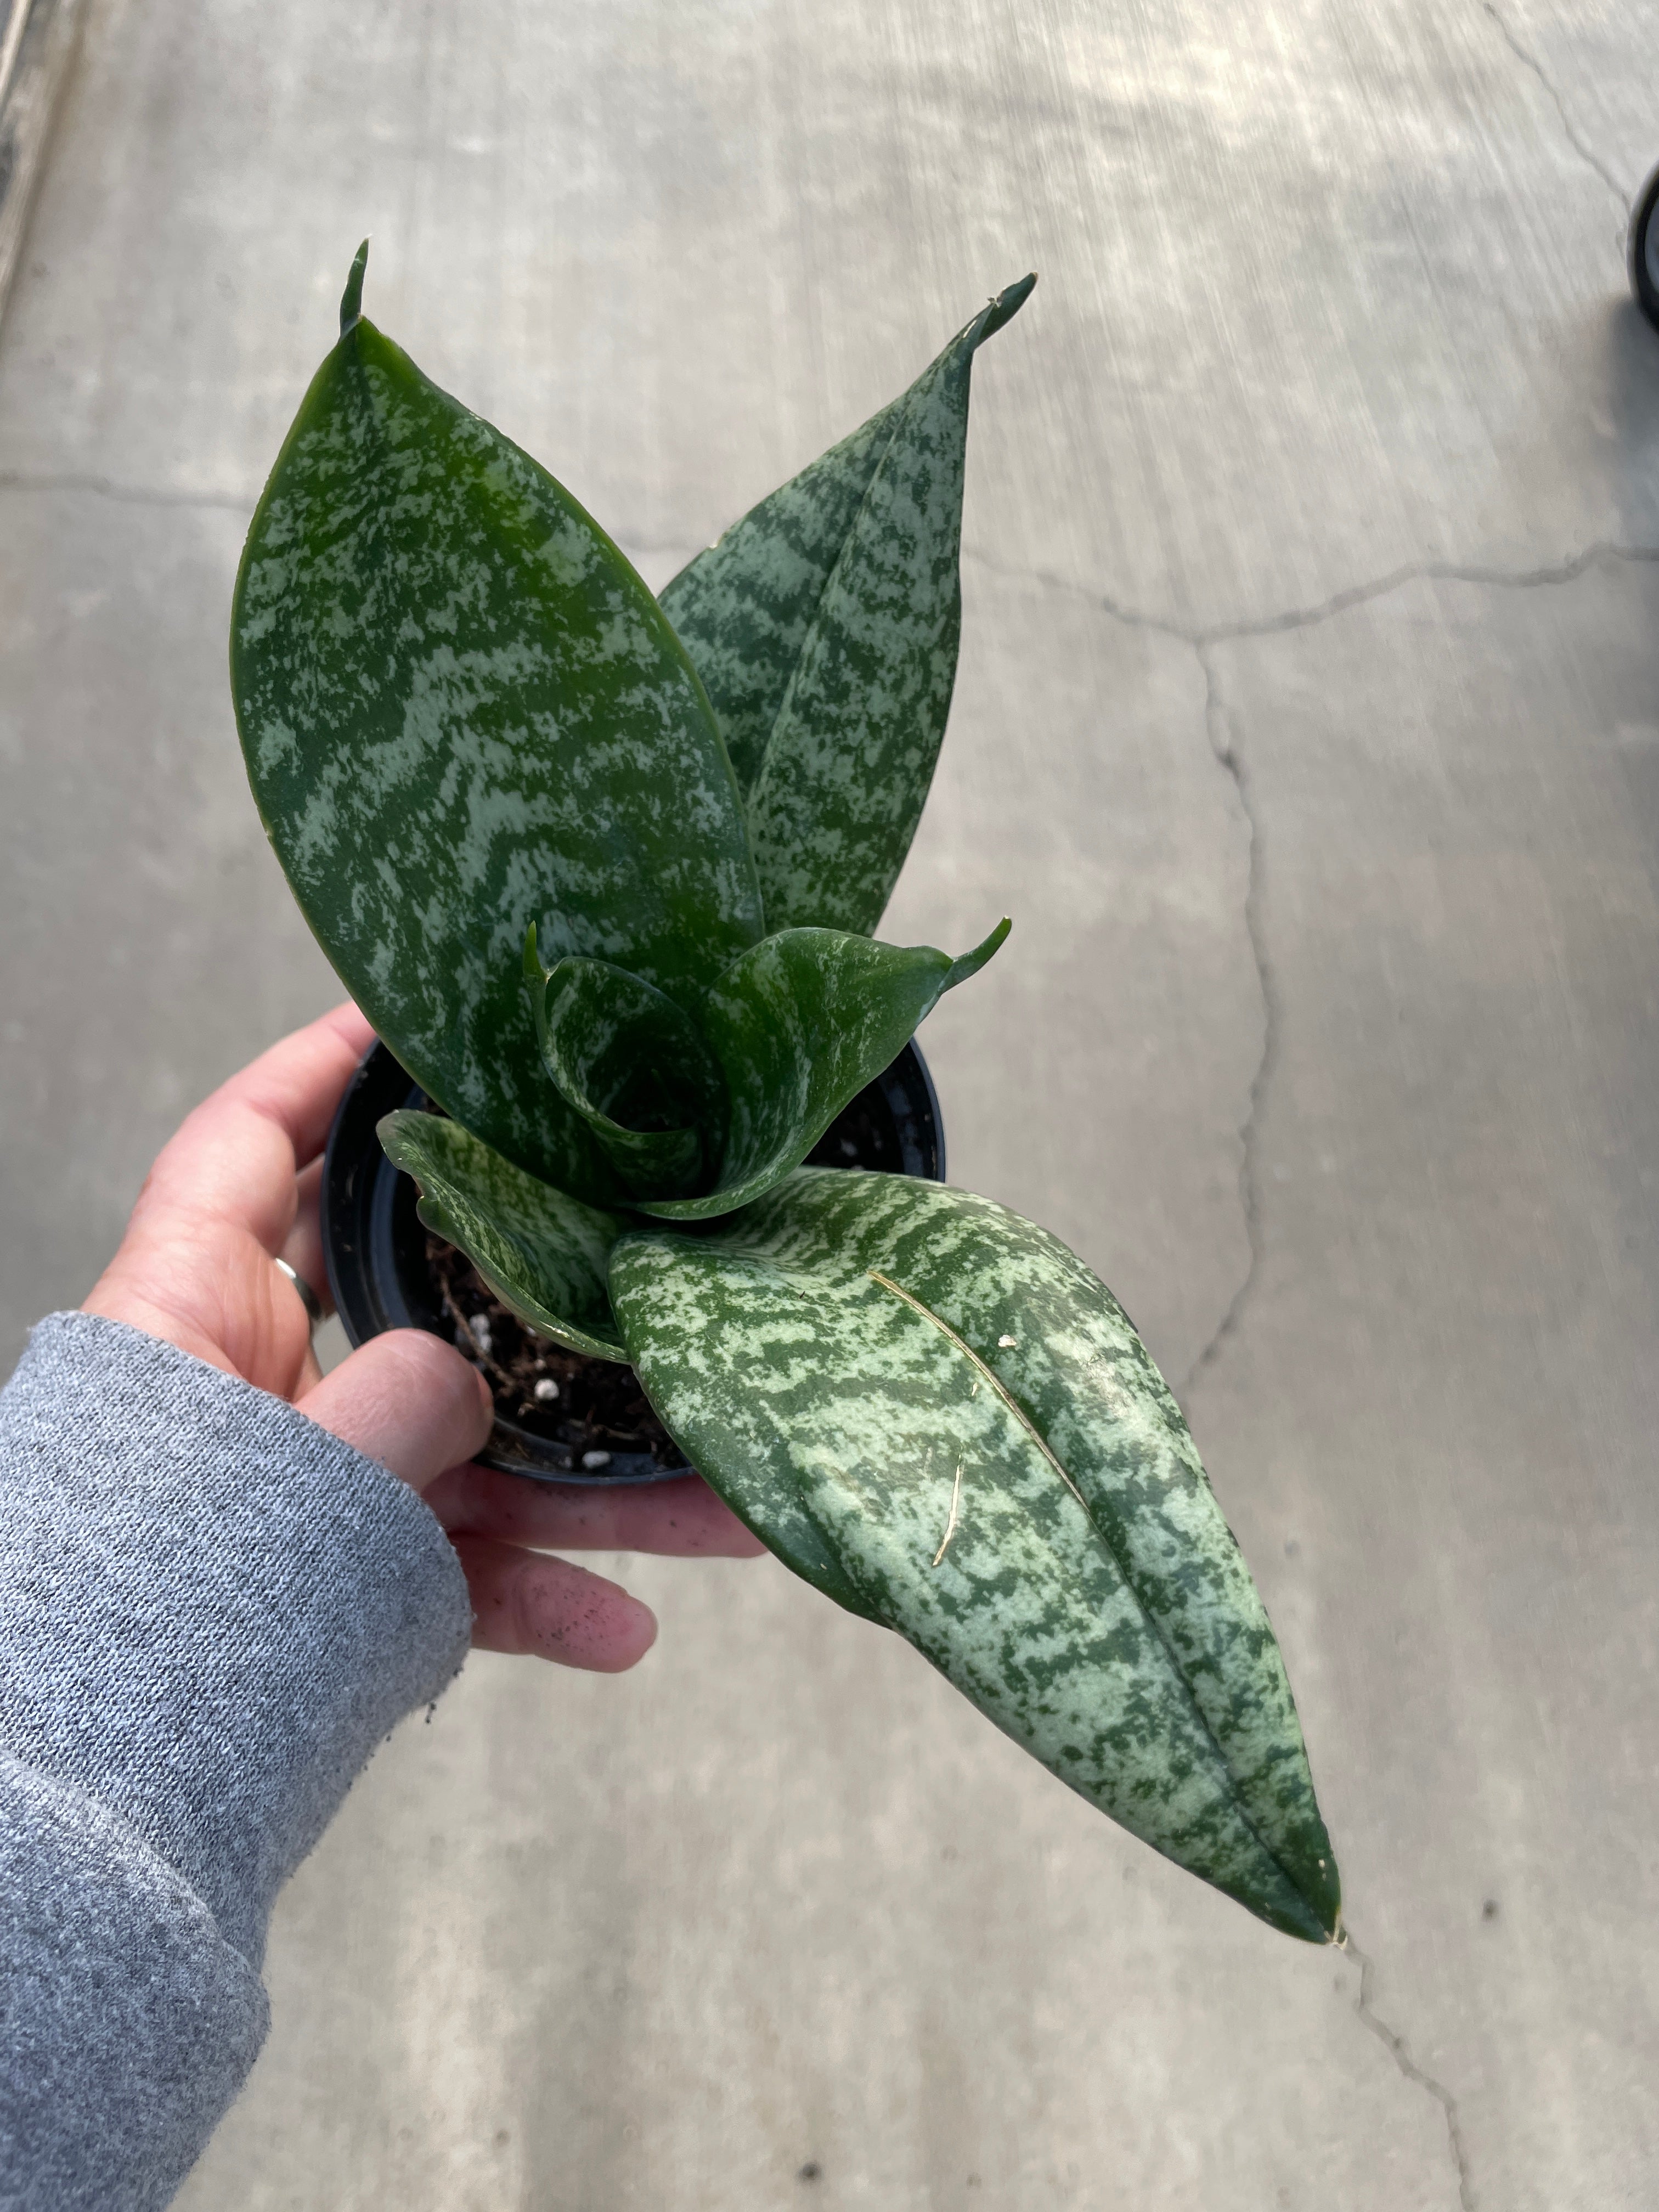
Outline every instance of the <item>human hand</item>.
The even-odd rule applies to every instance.
[[[453,1346],[421,1329],[392,1331],[367,1341],[325,1378],[312,1348],[309,1316],[278,1257],[326,1299],[319,1209],[323,1151],[336,1106],[374,1032],[349,1004],[284,1039],[229,1080],[191,1114],[158,1157],[138,1197],[120,1248],[82,1310],[129,1323],[276,1395],[422,1492],[450,1536],[469,1585],[476,1646],[606,1672],[632,1667],[655,1640],[656,1620],[648,1608],[615,1583],[543,1550],[620,1548],[678,1556],[754,1556],[763,1548],[707,1486],[692,1478],[622,1492],[552,1489],[467,1464],[491,1427],[490,1395],[483,1379]]]

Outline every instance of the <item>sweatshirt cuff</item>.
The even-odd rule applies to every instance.
[[[435,1699],[465,1659],[471,1621],[463,1576],[438,1521],[413,1489],[278,1399],[119,1322],[67,1312],[43,1320],[0,1401],[0,1747],[41,1773],[105,1802],[182,1875],[213,1913],[226,1939],[257,1967],[274,1893],[315,1842],[372,1752],[404,1714]]]

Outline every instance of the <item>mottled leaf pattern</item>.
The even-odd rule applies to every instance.
[[[1340,1924],[1340,1887],[1279,1655],[1258,1595],[1212,1495],[1181,1414],[1111,1293],[1058,1240],[986,1200],[907,1178],[804,1169],[717,1231],[693,1239],[631,1228],[611,1251],[610,1291],[630,1356],[659,1414],[695,1463],[781,1557],[842,1601],[899,1630],[995,1722],[1102,1810],[1279,1928],[1311,1941],[1328,1940]]]
[[[641,978],[607,963],[568,957],[544,973],[539,965],[533,928],[526,943],[526,975],[545,1064],[557,1089],[589,1126],[625,1191],[637,1196],[669,1197],[702,1188],[723,1147],[726,1120],[725,1091],[720,1072],[690,1014]]]
[[[250,775],[269,834],[307,919],[339,974],[412,1077],[494,1148],[546,1177],[592,1187],[592,1133],[553,1091],[542,1064],[520,963],[526,925],[538,924],[544,958],[574,954],[615,962],[673,995],[693,994],[763,933],[761,904],[736,785],[703,690],[664,616],[629,564],[568,494],[522,451],[438,389],[369,322],[354,318],[312,384],[255,514],[238,580],[232,626],[232,684]]]
[[[609,1251],[623,1224],[614,1216],[587,1206],[524,1173],[453,1121],[433,1113],[405,1109],[386,1116],[378,1128],[387,1157],[415,1178],[420,1192],[419,1216],[428,1228],[465,1252],[496,1295],[533,1329],[579,1352],[616,1361],[627,1358],[610,1305],[605,1279]]]
[[[1030,294],[1031,278],[993,301],[901,398],[758,507],[667,587],[661,611],[610,540],[538,465],[437,389],[360,314],[365,248],[341,300],[341,340],[313,382],[253,520],[233,611],[232,679],[249,771],[271,840],[319,940],[407,1069],[453,1115],[398,1112],[380,1125],[386,1152],[417,1180],[422,1220],[469,1254],[492,1289],[532,1328],[580,1352],[633,1363],[676,1440],[781,1558],[848,1608],[899,1630],[1003,1729],[1103,1811],[1280,1929],[1319,1942],[1340,1929],[1340,1887],[1276,1642],[1172,1398],[1106,1287],[1054,1238],[983,1199],[904,1177],[797,1168],[842,1106],[888,1065],[939,997],[992,956],[1007,923],[963,958],[871,941],[919,820],[949,710],[959,631],[958,547],[971,357]]]
[[[666,1219],[702,1219],[727,1213],[748,1203],[799,1165],[845,1104],[889,1066],[943,993],[978,971],[1002,944],[1010,927],[1005,919],[978,947],[955,961],[930,947],[897,948],[863,937],[810,928],[778,933],[738,957],[707,994],[700,1011],[701,1027],[724,1076],[729,1119],[723,1158],[712,1190],[695,1198],[635,1200],[641,1211]]]
[[[770,929],[817,925],[868,934],[877,926],[915,832],[943,738],[956,669],[960,623],[958,552],[971,362],[975,349],[1018,311],[1036,281],[1032,276],[1006,289],[958,334],[907,393],[755,508],[667,586],[661,602],[690,652],[720,716],[734,768],[748,798],[749,823]]]
[[[735,775],[744,797],[751,790],[830,574],[853,528],[870,483],[908,402],[907,392],[753,508],[678,574],[660,593],[660,603],[695,661],[716,710]]]

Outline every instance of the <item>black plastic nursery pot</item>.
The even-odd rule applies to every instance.
[[[550,1372],[530,1395],[511,1387],[489,1358],[492,1340],[467,1314],[485,1295],[481,1287],[472,1297],[458,1285],[458,1268],[472,1282],[467,1264],[428,1232],[417,1216],[416,1184],[385,1157],[375,1131],[384,1115],[399,1108],[436,1109],[384,1044],[376,1043],[362,1060],[335,1115],[325,1154],[321,1222],[330,1290],[352,1346],[390,1328],[417,1326],[458,1344],[482,1364],[496,1396],[496,1420],[481,1464],[540,1481],[583,1486],[647,1483],[681,1477],[691,1472],[651,1416],[639,1449],[617,1448],[618,1437],[571,1414],[597,1393],[614,1401],[620,1389],[638,1390],[630,1370],[547,1346],[538,1362]],[[921,1051],[913,1039],[884,1073],[848,1104],[809,1156],[809,1164],[902,1173],[940,1182],[945,1177],[945,1138],[937,1096]]]

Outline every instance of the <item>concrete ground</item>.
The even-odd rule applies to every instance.
[[[276,1914],[270,2045],[182,2200],[189,2209],[752,2212],[775,2206],[1556,2211],[1649,2203],[1659,2136],[1659,343],[1625,298],[1624,208],[1659,146],[1659,6],[1514,0],[1029,1],[489,0],[418,9],[295,0],[94,0],[0,347],[0,1123],[3,1358],[40,1310],[83,1295],[159,1139],[201,1091],[331,992],[263,843],[236,755],[223,666],[228,589],[250,506],[315,362],[356,239],[374,232],[368,310],[438,378],[546,459],[659,580],[738,512],[898,389],[988,291],[1037,266],[1033,304],[980,358],[966,525],[966,643],[945,764],[887,933],[957,945],[1012,910],[1007,952],[928,1025],[956,1177],[1066,1235],[1118,1289],[1178,1390],[1279,1631],[1346,1875],[1352,1948],[1321,1954],[1275,1936],[1109,1826],[979,1722],[910,1652],[763,1564],[631,1568],[664,1632],[636,1676],[605,1681],[488,1659],[383,1751]]]

